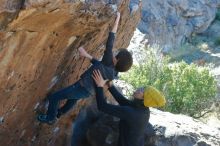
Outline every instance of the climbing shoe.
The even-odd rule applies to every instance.
[[[43,114],[40,114],[40,116],[39,114],[37,118],[39,122],[40,121],[42,123],[46,123],[50,125],[54,124],[56,121],[56,119],[52,120],[49,120],[47,115]]]

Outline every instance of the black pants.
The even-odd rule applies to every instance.
[[[79,82],[79,81],[74,84],[67,87],[56,92],[48,97],[49,101],[49,105],[47,113],[48,119],[51,120],[55,119],[55,118],[57,114],[59,103],[59,101],[66,99],[68,99],[65,105],[59,109],[59,112],[64,113],[68,112],[75,104],[79,99],[86,98],[90,96],[90,93],[82,86],[81,85]]]

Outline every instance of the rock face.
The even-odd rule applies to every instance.
[[[163,0],[165,1],[157,0],[143,0],[142,3],[142,18],[140,23],[138,27],[142,32],[146,34],[146,38],[148,39],[150,44],[156,43],[162,46],[166,50],[176,48],[188,39],[194,33],[200,33],[206,30],[211,23],[214,19],[216,14],[217,7],[220,7],[220,0],[209,0],[211,1],[203,0]]]
[[[84,45],[88,52],[99,59],[103,52],[108,33],[115,20],[115,11],[118,9],[122,14],[114,48],[127,47],[140,18],[140,11],[137,11],[134,15],[130,16],[128,6],[130,1],[126,0],[121,1],[103,0],[99,1],[93,0],[12,0],[1,0],[0,5],[0,97],[0,145],[21,146],[21,145],[44,146],[58,146],[69,145],[71,132],[72,121],[74,114],[71,117],[67,116],[63,118],[53,126],[42,125],[37,122],[35,116],[46,94],[67,86],[78,80],[80,75],[87,69],[90,64],[89,61],[78,57],[77,49],[80,45]]]
[[[194,119],[183,115],[176,115],[169,113],[160,111],[155,109],[151,109],[150,125],[146,125],[145,142],[145,146],[216,146],[220,145],[220,127],[214,127],[217,125],[210,126],[206,125],[200,121]],[[113,117],[106,114],[101,113],[96,110],[91,105],[81,113],[76,121],[78,121],[77,127],[80,129],[87,127],[88,131],[83,134],[81,132],[81,138],[77,137],[80,134],[73,135],[74,140],[77,138],[77,140],[82,139],[80,140],[86,143],[78,143],[78,146],[116,146],[118,137],[118,123],[119,123],[118,119]],[[87,115],[87,118],[83,117],[83,116]]]

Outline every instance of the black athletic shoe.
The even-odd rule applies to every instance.
[[[43,114],[38,115],[38,119],[37,117],[38,121],[40,121],[42,123],[46,123],[50,125],[54,124],[56,121],[56,119],[52,120],[49,120],[47,115]]]

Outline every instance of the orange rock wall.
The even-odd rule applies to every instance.
[[[47,94],[74,83],[80,76],[90,65],[89,61],[83,58],[80,58],[77,49],[80,45],[84,45],[88,52],[99,59],[102,55],[104,50],[104,46],[110,29],[113,24],[116,17],[112,7],[117,6],[121,14],[121,18],[114,48],[127,47],[129,43],[140,17],[140,10],[130,17],[128,6],[130,0],[125,0],[119,1],[114,5],[103,2],[92,2],[88,3],[81,1],[53,0],[40,0],[36,1],[30,0],[12,0],[11,3],[5,0],[0,0],[0,145],[17,146],[65,146],[70,144],[70,140],[73,116],[65,116],[53,126],[44,125],[36,121],[36,112]]]

